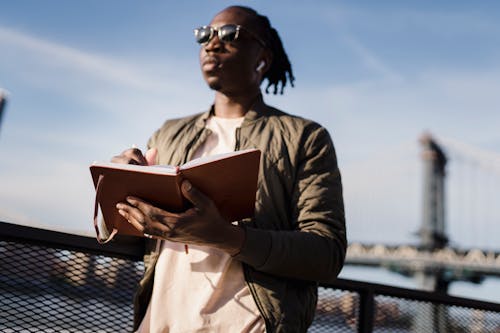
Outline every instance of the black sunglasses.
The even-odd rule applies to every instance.
[[[266,43],[258,36],[252,32],[245,28],[240,25],[232,24],[227,24],[220,27],[204,26],[194,29],[194,33],[195,37],[197,43],[201,44],[205,44],[211,41],[217,32],[218,39],[222,42],[232,42],[238,39],[240,31],[244,31],[254,38],[258,42],[264,47],[266,47]]]

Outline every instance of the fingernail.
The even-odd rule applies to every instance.
[[[192,187],[192,184],[187,180],[185,180],[182,185],[185,191],[190,191]]]
[[[125,211],[120,209],[118,209],[118,213],[123,216],[125,216]]]

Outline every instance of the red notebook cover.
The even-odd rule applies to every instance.
[[[120,234],[143,236],[117,212],[116,206],[117,202],[124,202],[127,196],[134,196],[151,203],[156,206],[171,212],[181,212],[189,208],[190,204],[181,194],[180,185],[183,179],[187,179],[198,189],[212,199],[223,217],[230,222],[253,216],[260,160],[260,151],[256,149],[250,149],[196,159],[178,167],[170,166],[142,166],[112,163],[94,163],[90,169],[96,191],[96,204],[98,203],[108,231],[116,228]]]

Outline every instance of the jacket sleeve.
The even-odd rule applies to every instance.
[[[292,225],[296,225],[296,230],[286,231],[265,230],[246,227],[246,239],[241,251],[235,258],[240,260],[260,271],[285,277],[322,282],[329,282],[335,279],[343,266],[347,244],[341,178],[333,144],[327,131],[319,126],[315,126],[313,130],[305,132],[301,144],[296,171],[296,178],[291,199],[292,219]]]

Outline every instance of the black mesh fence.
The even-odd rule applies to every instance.
[[[357,332],[357,326],[359,315],[359,294],[353,292],[337,289],[320,287],[318,291],[318,303],[315,316],[315,319],[308,332],[320,333],[337,332]]]
[[[338,284],[326,288],[320,287],[318,304],[315,321],[308,332],[369,332],[380,333],[385,332],[410,333],[500,333],[500,304],[496,304],[454,297],[446,295],[406,289],[345,280],[339,280]]]
[[[12,242],[0,241],[0,295],[0,332],[126,332],[132,329],[132,297],[143,270],[143,265],[138,262],[82,252]]]
[[[25,332],[132,332],[132,301],[135,290],[144,270],[141,258],[142,243],[122,247],[97,245],[95,239],[0,223],[0,333]],[[336,284],[320,287],[318,304],[315,319],[309,332],[413,332],[417,333],[452,332],[488,332],[500,333],[500,305],[416,291],[345,280],[339,280]]]
[[[423,333],[446,332],[462,333],[500,332],[500,312],[490,311],[464,306],[451,306],[436,302],[428,302],[402,298],[390,297],[378,294],[375,298],[374,332],[419,332]]]

